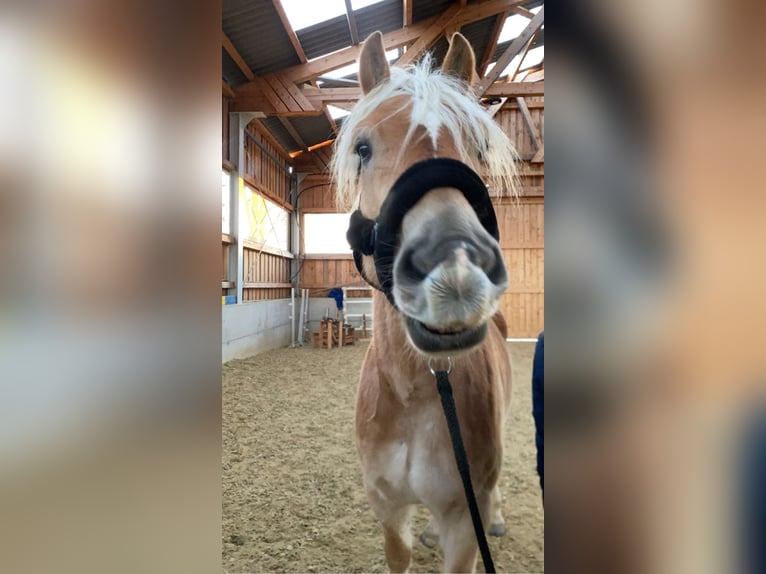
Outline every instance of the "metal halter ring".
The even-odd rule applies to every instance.
[[[432,356],[428,361],[428,367],[432,375],[436,376],[437,370],[434,369],[433,364],[434,359]],[[453,365],[451,357],[447,357],[448,364],[447,367],[446,372],[448,375],[451,371]]]

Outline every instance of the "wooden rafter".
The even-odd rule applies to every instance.
[[[525,71],[526,75],[524,78],[523,82],[539,82],[544,80],[544,68],[540,68],[538,69],[530,69]]]
[[[357,44],[302,64],[285,69],[283,73],[292,81],[298,85],[336,69],[355,62],[358,58],[361,46]],[[487,0],[489,1],[470,4],[460,12],[454,23],[459,27],[472,22],[484,19],[522,3],[525,0]],[[383,45],[385,50],[389,50],[410,44],[418,39],[440,17],[434,17],[415,24],[389,32],[383,35]]]
[[[279,116],[280,122],[283,126],[288,132],[293,139],[300,147],[303,151],[307,151],[308,147],[300,135],[287,118],[283,116]]]
[[[535,144],[535,148],[538,152],[543,146],[543,142],[537,127],[534,122],[525,100],[523,97],[517,97],[516,102],[525,124],[530,133]]]
[[[354,45],[316,59],[312,61],[285,69],[284,72],[294,83],[299,84],[310,80],[331,71],[355,62],[358,58],[362,45]],[[414,41],[421,34],[425,31],[434,18],[409,27],[396,30],[383,35],[383,45],[386,50],[396,48]]]
[[[521,51],[530,39],[544,23],[544,7],[542,7],[517,38],[513,40],[509,46],[497,61],[491,71],[483,77],[480,83],[480,95],[486,91],[497,79],[515,56]]]
[[[309,101],[313,103],[315,107],[328,103],[339,104],[356,102],[361,96],[361,91],[359,87],[337,88],[315,88],[305,85],[301,90]],[[513,97],[544,96],[544,82],[502,82],[493,84],[489,89],[485,91],[484,96]]]
[[[358,57],[361,45],[354,45],[308,62],[296,37],[294,43],[302,64],[259,77],[255,76],[224,34],[224,46],[243,69],[243,73],[251,77],[249,82],[237,88],[231,110],[236,112],[257,111],[267,115],[290,116],[314,115],[324,113],[333,129],[337,129],[326,107],[330,103],[346,107],[360,97],[359,87],[329,88],[317,88],[315,79],[323,74],[354,62]],[[466,24],[500,14],[495,28],[502,28],[503,17],[520,5],[523,0],[488,0],[483,2],[467,3],[463,9],[457,0],[443,14],[383,35],[384,49],[389,50],[409,46],[409,50],[398,60],[397,65],[412,62],[437,41],[445,31],[458,30]],[[480,85],[480,95],[511,97],[541,95],[544,87],[526,84],[504,82],[502,87]],[[501,73],[503,59],[513,59],[507,50],[493,72]],[[283,23],[289,36],[294,38],[295,34],[285,16]],[[403,0],[406,20],[408,11],[412,11],[412,0]],[[280,0],[272,0],[280,15],[284,15]],[[543,20],[542,10],[533,20],[536,25]],[[520,44],[524,46],[518,38],[512,44]],[[313,85],[300,85],[308,82]]]
[[[272,0],[274,6],[279,16],[281,22],[300,60],[305,63],[307,60],[305,53],[295,32],[287,17],[281,2],[281,0]]]
[[[247,78],[248,80],[253,81],[255,76],[253,72],[234,46],[233,44],[226,34],[222,30],[222,44],[224,48],[240,69]]]
[[[231,87],[224,81],[222,81],[222,94],[230,98],[234,98],[235,97],[235,93]]]
[[[517,6],[512,9],[512,11],[527,18],[531,20],[534,17],[535,13],[521,6]]]
[[[486,69],[497,46],[499,36],[500,36],[502,29],[509,14],[509,11],[504,11],[496,16],[495,22],[491,34],[490,39],[477,67],[477,72],[480,76],[484,76]]]
[[[302,64],[307,63],[308,59],[296,34],[286,14],[282,5],[281,0],[272,0],[275,8],[278,13],[283,26]],[[281,122],[296,142],[301,146],[303,150],[307,150],[307,146],[290,122],[286,119],[280,118]],[[290,89],[294,97],[296,95],[291,90],[299,90],[293,81],[283,76],[280,79],[281,83]],[[338,128],[326,107],[323,111],[334,132],[337,133]],[[305,102],[301,102],[303,109],[308,109],[312,105]],[[350,0],[346,0],[347,8],[350,4]],[[312,80],[312,85],[316,86],[316,82]]]
[[[352,41],[352,45],[357,45],[360,41],[358,34],[356,19],[354,13],[353,9],[351,5],[351,0],[345,0],[346,11],[349,30]]]
[[[520,68],[524,61],[529,50],[534,43],[539,33],[539,28],[531,37],[525,46],[521,54],[518,62],[515,68],[512,72],[507,75],[509,81],[513,81]]]
[[[439,39],[453,22],[462,8],[459,4],[453,4],[428,27],[396,62],[395,65],[400,67],[405,66],[414,62]]]

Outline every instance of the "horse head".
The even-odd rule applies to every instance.
[[[363,96],[344,122],[336,144],[332,170],[341,204],[357,206],[348,235],[360,271],[370,284],[382,290],[403,317],[409,342],[416,349],[428,355],[454,355],[481,344],[487,332],[487,326],[509,281],[498,240],[495,216],[484,180],[498,193],[513,192],[515,154],[507,137],[481,106],[471,89],[475,65],[474,51],[463,36],[455,33],[441,69],[433,72],[429,55],[410,69],[391,68],[386,59],[380,32],[368,37],[360,53],[359,78]]]

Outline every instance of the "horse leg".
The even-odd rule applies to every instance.
[[[424,530],[421,534],[419,538],[422,544],[428,548],[434,548],[438,542],[439,538],[438,526],[436,520],[432,517],[428,524]]]
[[[394,511],[385,518],[381,520],[384,532],[384,548],[387,562],[389,569],[392,573],[397,572],[407,572],[410,566],[412,545],[412,538],[410,526],[410,518],[412,511],[412,506],[405,506]]]
[[[501,537],[505,535],[506,531],[504,519],[502,515],[502,498],[499,489],[499,484],[496,484],[492,492],[491,499],[491,517],[490,526],[488,532],[490,536]]]
[[[462,511],[456,511],[447,516],[440,522],[439,529],[440,534],[439,542],[444,554],[444,572],[450,572],[473,573],[475,570],[478,546],[476,540],[471,518],[467,508],[463,508]]]
[[[444,572],[460,572],[471,573],[475,572],[478,547],[470,511],[464,504],[457,507],[454,507],[439,520],[439,540],[444,556]],[[483,525],[486,530],[491,504],[491,492],[476,493],[477,503],[480,514],[483,518]]]

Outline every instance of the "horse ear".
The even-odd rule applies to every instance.
[[[385,51],[383,45],[381,32],[377,31],[369,36],[365,41],[362,47],[359,59],[359,78],[363,94],[367,94],[378,85],[388,80],[390,76],[390,67],[385,55]]]
[[[474,82],[476,62],[474,52],[470,44],[464,36],[459,33],[455,33],[452,37],[449,49],[445,57],[441,70],[442,74],[455,77],[470,85]]]

